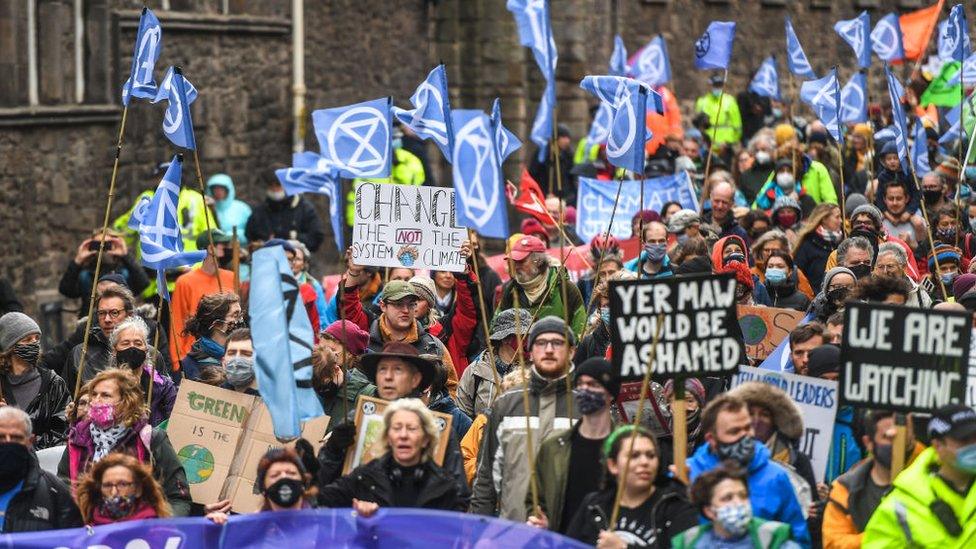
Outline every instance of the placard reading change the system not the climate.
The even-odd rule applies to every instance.
[[[850,303],[846,308],[840,380],[841,404],[902,412],[930,412],[948,404],[965,402],[971,336],[971,318],[969,314],[865,303]]]
[[[735,373],[739,364],[746,360],[736,313],[736,279],[730,274],[652,280],[610,282],[610,304],[613,364],[618,370],[623,381],[642,379],[651,354],[660,314],[662,322],[659,341],[653,363],[652,378],[658,380],[693,377],[725,376]]]

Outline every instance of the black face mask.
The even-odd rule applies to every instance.
[[[30,452],[27,447],[22,444],[13,442],[7,442],[5,443],[0,443],[0,493],[7,492],[19,482],[25,479],[30,463]]]
[[[849,268],[854,274],[857,280],[860,280],[870,275],[871,273],[871,266],[866,264],[859,264],[849,267]]]
[[[889,444],[875,444],[874,451],[874,457],[879,464],[886,468],[890,469],[893,457],[893,445]]]
[[[826,297],[831,304],[838,305],[842,304],[847,298],[851,289],[844,287],[833,289],[827,292]]]
[[[281,478],[265,489],[265,496],[272,502],[281,507],[289,508],[293,506],[303,495],[305,488],[303,483],[299,480],[288,478]]]
[[[924,190],[922,194],[923,194],[923,199],[927,205],[937,204],[943,195],[941,191],[937,190]]]
[[[147,354],[145,350],[133,347],[132,347],[116,352],[116,361],[118,365],[126,364],[131,369],[136,369],[142,366],[145,362]]]
[[[13,354],[27,363],[33,366],[37,364],[40,353],[40,342],[34,342],[32,343],[21,343],[14,346],[12,350]]]

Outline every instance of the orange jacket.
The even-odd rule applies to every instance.
[[[669,134],[675,134],[683,138],[680,109],[675,95],[665,86],[660,86],[655,90],[662,95],[664,107],[664,114],[659,114],[653,111],[649,111],[646,116],[646,124],[649,130],[653,133],[653,137],[646,143],[646,151],[648,155],[654,154]]]
[[[472,485],[477,471],[478,457],[480,447],[485,426],[487,422],[487,416],[484,414],[477,414],[467,432],[460,442],[460,447],[463,461],[463,465],[468,484]]]
[[[201,268],[196,268],[178,277],[171,295],[170,308],[170,315],[171,321],[170,328],[169,349],[174,372],[180,369],[180,361],[189,351],[195,339],[192,335],[182,336],[186,319],[195,314],[200,299],[205,295],[218,292],[221,287],[226,292],[234,292],[234,275],[232,271],[219,269],[220,285],[218,285],[217,277],[204,273]]]

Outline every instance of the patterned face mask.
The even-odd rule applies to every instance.
[[[106,516],[112,519],[119,519],[130,515],[135,509],[137,500],[136,496],[132,495],[126,496],[117,495],[109,497],[103,499],[100,505],[100,511]]]
[[[721,443],[717,444],[716,453],[721,460],[733,460],[743,467],[748,467],[754,457],[756,440],[752,437],[746,436],[735,442],[726,444]]]
[[[752,512],[750,502],[736,503],[726,505],[716,510],[716,521],[731,535],[736,538],[743,536],[748,532],[748,528],[752,518]]]

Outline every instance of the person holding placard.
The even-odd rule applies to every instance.
[[[893,488],[873,514],[865,529],[862,546],[868,549],[895,546],[903,547],[910,546],[952,548],[971,547],[976,537],[976,522],[973,518],[973,508],[976,498],[976,411],[964,405],[952,404],[939,409],[933,415],[928,427],[928,434],[933,444],[893,481]]]

